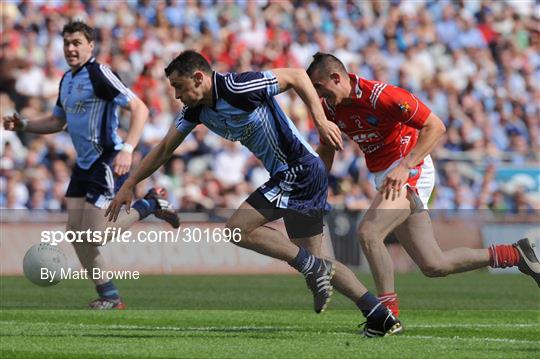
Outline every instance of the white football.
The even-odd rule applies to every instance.
[[[23,270],[26,278],[36,285],[46,287],[55,285],[61,281],[61,269],[66,267],[67,263],[67,259],[64,253],[56,246],[51,245],[47,243],[41,243],[33,246],[26,252],[23,261]]]

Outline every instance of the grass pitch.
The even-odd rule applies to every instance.
[[[401,318],[405,326],[403,335],[379,339],[364,339],[357,334],[363,317],[345,297],[336,294],[328,311],[321,315],[313,313],[311,295],[300,276],[145,276],[138,280],[117,282],[128,306],[128,310],[97,312],[82,309],[95,295],[89,281],[66,281],[52,288],[38,288],[22,277],[0,277],[0,358],[7,358],[313,358],[317,357],[362,358],[534,358],[540,354],[540,297],[538,288],[530,278],[520,275],[490,275],[484,271],[439,279],[428,279],[419,274],[400,275],[397,279],[402,311]],[[373,288],[369,275],[360,275],[365,284]]]

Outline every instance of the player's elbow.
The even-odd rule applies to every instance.
[[[446,127],[444,123],[439,119],[437,126],[438,126],[438,131],[441,137],[445,132],[446,134]]]
[[[296,92],[302,89],[305,83],[310,82],[307,72],[303,69],[299,68],[287,68],[275,70],[276,75],[277,74],[281,90],[287,90],[293,88]]]
[[[439,136],[442,136],[446,131],[446,127],[444,123],[439,117],[432,113],[429,117],[427,122],[426,123],[427,126]]]
[[[145,103],[137,97],[136,97],[130,102],[129,106],[130,110],[133,114],[136,114],[135,118],[137,118],[141,119],[141,121],[145,122],[148,117],[149,113],[149,110]]]

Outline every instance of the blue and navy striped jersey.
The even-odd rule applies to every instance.
[[[92,58],[74,73],[70,70],[65,73],[60,83],[59,95],[52,115],[66,120],[67,128],[77,153],[77,163],[82,169],[87,169],[105,152],[110,152],[121,147],[122,142],[117,133],[118,125],[118,106],[125,107],[135,96],[107,66],[100,64]]]
[[[200,105],[192,108],[185,106],[175,121],[175,125],[178,131],[187,134],[196,126],[201,123],[217,134],[230,141],[239,141],[251,151],[263,164],[268,171],[273,175],[305,160],[319,156],[302,137],[292,122],[284,113],[274,98],[279,92],[279,86],[276,76],[270,71],[263,72],[247,72],[238,74],[234,73],[221,74],[214,72],[212,76],[213,86],[213,106]]]

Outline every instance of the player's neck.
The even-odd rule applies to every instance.
[[[347,90],[348,90],[348,96],[341,101],[342,106],[343,105],[347,105],[352,103],[354,98],[355,98],[355,94],[354,92],[356,84],[353,79],[350,78],[348,83],[349,87]]]
[[[72,74],[74,74],[78,71],[88,63],[92,57],[93,56],[89,56],[89,57],[83,60],[79,65],[75,66],[70,66],[70,67]]]

